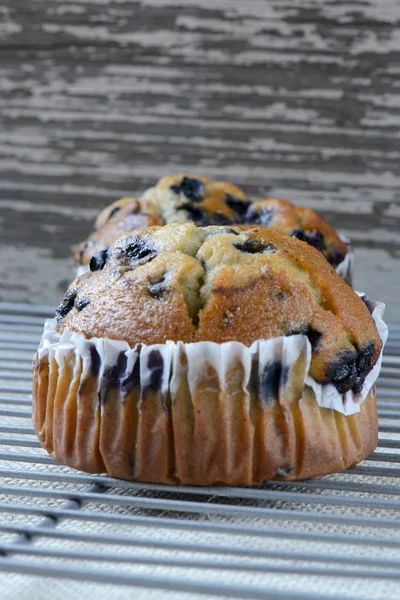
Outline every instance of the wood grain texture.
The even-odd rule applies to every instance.
[[[400,153],[400,5],[399,1],[231,0],[53,0],[0,0],[0,217],[2,257],[0,299],[56,303],[72,273],[71,245],[86,237],[98,210],[121,195],[140,192],[162,175],[186,170],[232,181],[253,195],[275,194],[317,209],[345,234],[354,239],[357,255],[356,286],[388,303],[387,317],[400,319],[399,293],[400,239],[399,161]]]

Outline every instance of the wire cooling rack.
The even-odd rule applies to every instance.
[[[51,314],[51,307],[0,303],[0,572],[6,573],[0,596],[5,599],[12,583],[15,597],[24,597],[17,591],[29,575],[51,578],[52,590],[60,586],[60,597],[70,598],[72,579],[82,585],[112,584],[107,597],[165,598],[169,591],[175,597],[196,598],[200,596],[238,598],[398,598],[400,574],[400,341],[400,325],[392,324],[378,389],[380,433],[378,449],[363,463],[343,473],[308,482],[271,482],[259,488],[210,487],[206,488],[148,485],[81,473],[59,465],[40,448],[31,423],[31,360],[41,335],[44,318]],[[32,586],[31,598],[39,598]]]

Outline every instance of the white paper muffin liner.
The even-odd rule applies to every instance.
[[[302,385],[312,387],[318,406],[335,410],[347,416],[360,412],[360,405],[365,399],[379,376],[382,360],[382,352],[376,364],[366,378],[361,392],[357,395],[351,391],[341,395],[333,384],[320,384],[309,375],[312,352],[311,344],[305,335],[296,335],[256,341],[249,347],[234,341],[220,344],[206,341],[187,344],[169,341],[164,344],[147,345],[131,348],[126,342],[103,338],[86,339],[83,335],[65,330],[62,334],[57,333],[54,319],[46,322],[37,357],[40,361],[46,356],[49,364],[54,357],[60,368],[71,351],[82,358],[81,382],[91,375],[96,374],[100,394],[103,380],[107,382],[112,372],[122,390],[134,375],[133,371],[139,358],[140,386],[144,388],[154,386],[155,382],[161,393],[174,395],[179,386],[181,371],[181,357],[183,353],[187,356],[188,384],[193,397],[199,381],[203,379],[209,366],[216,370],[222,391],[228,384],[228,375],[240,363],[243,370],[241,385],[245,393],[251,384],[252,370],[257,365],[258,380],[265,389],[278,390],[291,368],[301,359]],[[363,293],[359,293],[372,315],[384,346],[388,333],[388,329],[382,318],[385,304],[368,300]],[[122,373],[116,367],[122,354],[126,356],[126,365]],[[297,380],[300,389],[301,381]]]

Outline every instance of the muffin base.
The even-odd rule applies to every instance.
[[[233,364],[226,373],[224,386],[211,363],[205,375],[194,385],[188,376],[187,357],[182,354],[175,368],[179,370],[173,389],[158,389],[154,377],[145,385],[139,385],[139,371],[132,370],[129,385],[121,383],[116,372],[101,375],[85,370],[84,359],[71,347],[60,362],[46,354],[36,359],[34,367],[33,422],[41,445],[58,461],[76,469],[92,473],[107,473],[113,477],[144,482],[196,485],[257,485],[269,479],[295,480],[312,478],[344,470],[366,458],[377,446],[378,430],[375,390],[373,386],[355,414],[346,416],[338,411],[319,406],[312,388],[304,384],[305,357],[300,356],[293,366],[278,379],[278,388],[273,383],[274,397],[260,394],[258,386],[242,386],[245,375],[240,361]]]

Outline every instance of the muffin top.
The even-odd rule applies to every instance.
[[[249,227],[254,224],[267,226],[289,236],[296,237],[318,249],[334,267],[341,263],[349,250],[333,228],[316,212],[308,208],[295,206],[287,200],[276,198],[265,198],[252,202],[240,188],[228,182],[212,181],[204,177],[184,174],[163,177],[154,187],[150,188],[138,199],[126,197],[116,201],[100,213],[95,223],[95,231],[83,242],[75,247],[75,261],[77,266],[88,264],[92,255],[106,245],[111,244],[123,234],[145,227],[173,222],[185,222],[192,221],[199,226],[239,224]]]
[[[313,210],[305,207],[298,207],[286,200],[277,198],[264,198],[251,203],[242,221],[247,224],[260,224],[271,228],[282,233],[306,242],[321,252],[332,266],[335,267],[342,262],[349,250],[345,243],[341,240],[332,226]]]
[[[262,226],[246,230],[238,226],[197,227],[192,223],[172,223],[162,227],[151,227],[123,237],[94,255],[89,263],[91,271],[78,278],[71,286],[57,310],[58,328],[61,332],[65,329],[83,334],[86,338],[101,337],[123,340],[130,345],[164,343],[168,340],[185,342],[210,341],[218,343],[237,341],[249,346],[256,340],[299,334],[307,335],[312,347],[311,376],[320,383],[333,383],[341,393],[351,390],[359,392],[366,376],[378,359],[382,344],[374,322],[365,304],[339,276],[318,251],[307,243]]]
[[[198,226],[221,225],[233,223],[238,223],[250,204],[250,201],[241,189],[229,182],[212,181],[203,176],[193,176],[189,174],[181,174],[163,177],[154,187],[150,188],[142,195],[141,200],[145,202],[149,201],[156,204],[166,223],[181,221],[193,221]]]
[[[95,223],[95,230],[86,240],[75,247],[75,262],[77,266],[88,264],[92,255],[106,245],[112,243],[123,234],[148,226],[157,225],[173,222],[186,222],[191,221],[199,226],[218,225],[234,223],[240,223],[250,203],[246,195],[241,189],[229,182],[212,181],[204,177],[185,174],[166,176],[160,179],[154,187],[150,188],[138,199],[126,197],[115,202],[101,212]]]

